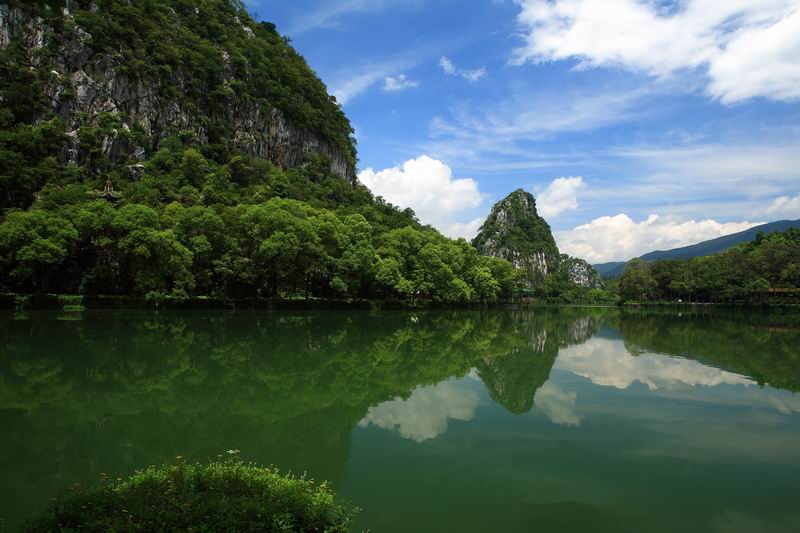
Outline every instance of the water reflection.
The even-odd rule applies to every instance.
[[[474,416],[479,400],[479,394],[474,390],[459,387],[452,382],[446,381],[436,385],[417,388],[408,399],[397,398],[370,408],[365,418],[359,424],[360,428],[372,425],[384,429],[396,431],[401,437],[413,440],[419,443],[437,437],[447,429],[449,419],[469,422]]]
[[[535,398],[535,404],[553,423],[566,426],[579,426],[583,418],[578,412],[576,407],[577,393],[573,391],[568,391],[563,389],[555,383],[547,382],[541,388]]]
[[[739,385],[755,385],[752,379],[691,360],[648,353],[641,353],[635,356],[627,351],[624,341],[599,338],[594,338],[586,343],[561,350],[555,367],[587,378],[597,385],[626,389],[636,382],[644,384],[651,390],[684,386],[717,386],[722,384]]]
[[[800,330],[796,316],[769,314],[717,314],[627,313],[612,309],[565,308],[522,311],[418,312],[412,321],[406,313],[363,314],[88,313],[65,320],[57,314],[0,315],[0,455],[11,460],[0,462],[0,493],[11,495],[0,502],[0,516],[12,524],[42,507],[52,492],[75,481],[95,482],[101,472],[122,476],[146,464],[168,460],[178,454],[201,459],[235,447],[249,459],[330,480],[339,487],[353,477],[353,430],[418,443],[417,449],[435,450],[450,432],[497,422],[489,413],[481,422],[481,410],[500,409],[513,429],[492,429],[499,435],[514,434],[540,417],[555,431],[596,431],[601,407],[637,418],[648,412],[653,435],[667,415],[662,407],[645,404],[643,396],[606,407],[594,389],[612,392],[640,388],[653,397],[698,400],[695,389],[718,388],[714,409],[742,408],[753,428],[775,428],[745,409],[768,407],[778,418],[800,414],[800,399],[789,393],[755,387],[756,383],[800,392]],[[714,413],[699,410],[673,438],[697,442],[697,458],[710,448],[705,436],[691,431]],[[724,428],[725,440],[752,452],[755,432],[738,435],[734,426]],[[664,453],[671,441],[664,438],[648,450]],[[524,516],[538,516],[545,507],[525,507]],[[603,429],[609,436],[625,428],[608,426]]]

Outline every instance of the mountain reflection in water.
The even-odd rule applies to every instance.
[[[768,523],[777,530],[800,523],[785,494],[796,493],[800,462],[800,398],[800,319],[790,314],[739,311],[706,313],[638,312],[596,308],[546,308],[516,311],[415,312],[361,313],[111,313],[0,315],[0,422],[2,426],[0,481],[0,516],[12,525],[42,508],[53,492],[78,480],[94,484],[102,472],[124,476],[145,465],[169,460],[178,454],[201,460],[231,448],[242,450],[244,458],[332,481],[337,489],[365,509],[360,520],[374,530],[525,530],[542,521],[556,528],[579,526],[578,519],[614,530],[733,530],[747,523]],[[653,504],[668,493],[687,510],[684,518],[658,514]],[[712,504],[742,497],[755,480],[762,497],[734,506]],[[691,494],[701,488],[717,492],[698,508]],[[632,472],[625,480],[604,470],[611,464]],[[432,507],[404,491],[412,488],[435,502]],[[474,501],[458,518],[446,509]],[[683,482],[694,488],[675,490]]]

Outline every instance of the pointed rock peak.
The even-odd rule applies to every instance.
[[[495,205],[473,242],[474,247],[483,254],[506,259],[517,267],[526,271],[529,283],[533,284],[540,280],[557,265],[560,255],[549,226],[545,220],[538,215],[534,196],[523,189],[517,189]]]
[[[496,205],[495,208],[504,205],[508,205],[515,204],[523,206],[528,209],[532,209],[535,214],[536,212],[536,201],[534,196],[529,192],[521,188],[514,191],[507,196]]]
[[[549,225],[537,212],[535,199],[532,194],[520,188],[511,193],[495,205],[473,241],[473,245],[482,254],[505,259],[525,272],[525,281],[529,287],[540,285],[549,274],[564,278],[575,284],[586,287],[602,288],[602,280],[593,267],[584,261],[560,254]]]

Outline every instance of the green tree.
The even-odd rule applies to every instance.
[[[46,291],[50,286],[50,277],[64,262],[78,237],[78,232],[70,222],[54,214],[38,210],[25,212],[11,212],[0,224],[0,262],[5,272],[24,287],[28,284],[36,291]]]
[[[636,258],[627,263],[622,277],[620,281],[620,294],[624,301],[646,301],[651,299],[658,284],[650,272],[648,266],[643,260]]]

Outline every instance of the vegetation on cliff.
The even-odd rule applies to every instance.
[[[263,159],[235,156],[222,166],[205,158],[191,139],[172,138],[146,162],[141,180],[119,182],[120,206],[86,196],[86,188],[101,188],[101,180],[44,187],[38,200],[28,211],[9,210],[0,224],[0,263],[2,288],[10,291],[184,296],[191,295],[290,297],[298,296],[416,298],[459,303],[493,300],[513,292],[516,272],[508,262],[479,255],[467,242],[448,240],[433,229],[420,226],[411,211],[401,211],[372,196],[366,188],[331,175],[325,162],[311,157],[306,166],[284,172]]]
[[[520,270],[521,281],[527,287],[523,293],[553,302],[571,303],[575,302],[596,303],[610,303],[614,298],[603,289],[602,277],[586,261],[560,254],[549,225],[537,212],[535,197],[522,189],[518,189],[496,204],[472,243],[480,253],[507,260]]]
[[[529,278],[544,277],[558,263],[559,255],[557,247],[549,226],[545,220],[538,215],[534,196],[519,188],[495,205],[473,241],[476,248],[482,253],[511,261],[516,266],[526,271]]]
[[[3,28],[11,38],[0,49],[0,291],[163,296],[417,298],[456,303],[490,301],[512,294],[516,281],[515,269],[504,260],[482,257],[466,241],[453,241],[418,223],[412,210],[397,210],[345,175],[354,171],[355,150],[350,123],[320,80],[270,23],[254,23],[237,0],[133,0],[129,2],[68,0],[3,5]],[[344,175],[330,159],[343,152],[351,165]],[[285,157],[284,150],[301,150],[298,161]],[[109,186],[116,192],[98,200],[98,192]],[[272,108],[288,121],[267,113]]]

